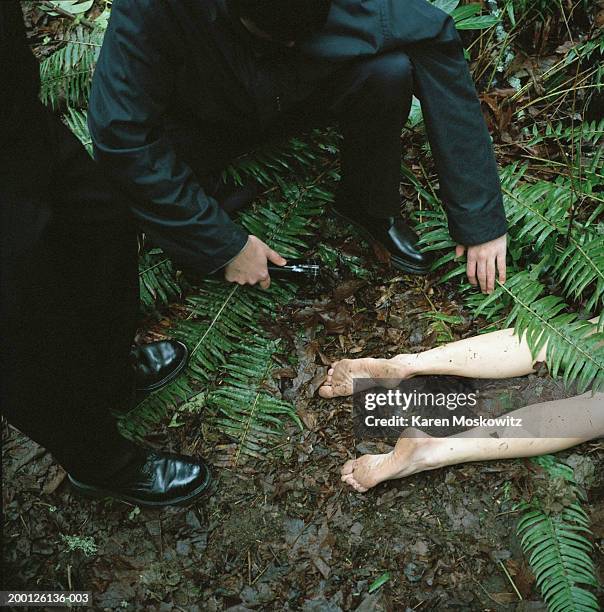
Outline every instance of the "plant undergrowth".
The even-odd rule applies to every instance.
[[[509,222],[509,279],[490,296],[479,295],[464,279],[465,263],[454,261],[454,244],[449,236],[445,212],[439,199],[437,178],[428,170],[420,176],[403,164],[401,181],[418,195],[422,207],[413,217],[425,248],[438,254],[434,266],[438,281],[454,287],[474,316],[484,319],[483,332],[511,325],[526,338],[535,356],[546,344],[551,374],[582,389],[604,389],[604,118],[601,113],[604,35],[592,22],[589,1],[551,2],[540,0],[487,0],[485,15],[479,5],[455,0],[434,0],[439,7],[452,14],[464,37],[476,81],[487,91],[482,98],[500,161],[504,202]],[[267,292],[209,279],[191,285],[159,249],[144,245],[139,258],[142,308],[148,315],[180,302],[170,334],[186,341],[192,351],[187,375],[151,396],[120,420],[126,434],[139,437],[165,416],[177,427],[184,413],[204,411],[204,422],[224,434],[222,464],[235,466],[249,458],[261,459],[280,438],[286,422],[302,428],[293,405],[284,401],[272,387],[272,372],[280,364],[280,341],[268,329],[276,311],[295,296],[295,286],[275,281]],[[317,247],[317,220],[332,197],[332,188],[337,178],[338,133],[331,129],[257,151],[238,160],[224,172],[238,181],[252,176],[266,188],[264,195],[238,221],[288,258]],[[541,467],[574,495],[572,503],[546,513],[538,496],[523,504],[518,533],[550,611],[597,610],[594,595],[584,587],[596,588],[587,519],[569,469],[555,459],[539,459]],[[60,49],[42,61],[42,99],[62,112],[66,123],[91,151],[85,116],[90,80],[109,14],[110,2],[86,20],[75,1],[61,3],[64,10],[73,5],[73,23]],[[421,110],[416,100],[405,138],[409,144],[424,141]],[[425,313],[442,327],[441,340],[451,339],[445,318]],[[548,60],[531,62],[531,54]],[[328,248],[317,251],[331,258]]]

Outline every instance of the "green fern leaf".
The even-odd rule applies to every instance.
[[[598,587],[595,572],[595,567],[590,555],[593,551],[593,546],[590,541],[589,518],[577,500],[568,504],[559,512],[545,512],[539,499],[534,499],[531,503],[523,502],[519,507],[523,513],[517,525],[517,531],[523,551],[536,578],[536,585],[540,590],[550,612],[596,612],[600,609],[595,595],[584,587]],[[580,497],[573,478],[572,469],[551,456],[544,456],[532,460],[544,468],[547,477],[561,480],[576,498]]]

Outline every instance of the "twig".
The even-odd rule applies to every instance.
[[[471,575],[471,580],[480,587],[485,594],[486,594],[489,599],[498,605],[501,605],[501,602],[493,598],[491,595],[485,588],[481,583],[472,576]]]
[[[259,579],[267,570],[270,566],[270,563],[266,565],[266,566],[254,579],[251,583],[250,585],[254,585]]]
[[[507,516],[505,515],[515,514],[519,512],[521,510],[511,510],[509,511],[501,512],[495,515],[495,518],[497,518],[501,516]]]
[[[274,551],[272,547],[268,543],[268,547],[275,560],[276,560],[279,566],[283,565],[280,559],[276,553]]]
[[[523,600],[523,598],[515,584],[512,578],[507,569],[501,560],[500,559],[499,563],[509,581],[517,595],[519,599],[519,600]]]

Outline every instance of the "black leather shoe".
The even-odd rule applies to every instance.
[[[410,274],[424,275],[428,273],[432,264],[432,257],[427,253],[423,253],[418,250],[417,245],[419,239],[417,235],[400,217],[376,218],[369,215],[362,215],[342,211],[334,206],[332,210],[335,215],[354,226],[360,233],[382,245],[390,254],[392,263],[395,268]]]
[[[161,453],[144,449],[140,457],[106,481],[97,484],[78,480],[69,474],[68,476],[72,489],[80,495],[96,498],[110,497],[141,506],[154,507],[188,504],[208,491],[212,480],[209,468],[202,460],[173,454]]]
[[[135,372],[135,378],[136,392],[139,397],[157,390],[164,386],[173,380],[183,371],[186,366],[189,354],[188,350],[185,344],[177,340],[165,340],[137,346],[132,349],[131,355]]]

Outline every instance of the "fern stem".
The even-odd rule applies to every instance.
[[[261,395],[260,391],[257,390],[252,406],[248,413],[243,431],[239,439],[237,449],[234,460],[234,466],[237,466],[242,451],[243,445],[248,435],[256,412],[256,408]],[[263,384],[268,374],[270,367],[270,360],[268,360],[264,373],[258,383],[257,388]]]
[[[561,338],[565,342],[576,350],[588,361],[592,362],[599,370],[604,370],[604,363],[600,363],[584,350],[573,342],[569,337],[563,334],[560,330],[555,327],[546,319],[542,317],[533,309],[519,297],[514,294],[504,285],[497,281],[498,285],[517,303],[541,322],[543,326],[547,328]]]
[[[214,326],[231,299],[234,294],[239,287],[240,286],[235,284],[227,297],[216,314],[208,327],[201,338],[196,344],[194,348],[191,351],[191,356],[196,352]]]
[[[170,261],[167,257],[159,262],[141,271],[139,271],[139,276],[142,276],[147,273],[169,262]]]

